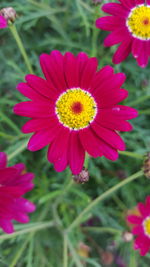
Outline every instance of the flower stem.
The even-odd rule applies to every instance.
[[[115,192],[123,186],[140,177],[141,175],[142,177],[143,172],[141,169],[140,171],[130,176],[121,182],[114,186],[109,189],[101,195],[99,196],[88,205],[79,215],[73,222],[69,227],[67,231],[69,232],[75,227],[80,224],[83,219],[84,215],[88,213],[90,211],[101,201],[105,199],[111,195],[111,194]]]
[[[20,37],[14,24],[10,24],[9,27],[10,30],[14,38],[15,39],[19,49],[24,59],[24,60],[29,72],[32,73],[33,73],[33,70],[30,62],[26,52],[22,41]]]
[[[63,250],[63,267],[68,267],[68,248],[66,235],[64,233],[64,237]]]
[[[144,156],[144,155],[139,154],[134,152],[126,151],[119,151],[119,154],[131,157],[135,158],[140,159],[142,160]]]
[[[25,150],[25,149],[27,146],[28,141],[24,141],[26,142],[22,142],[24,143],[20,146],[13,152],[9,155],[8,156],[8,161],[15,157],[17,155],[24,150]]]

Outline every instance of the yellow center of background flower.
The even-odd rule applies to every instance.
[[[150,237],[150,217],[147,217],[144,221],[143,226],[144,224],[144,230],[146,235]]]
[[[65,93],[61,94],[56,103],[56,106],[55,111],[57,115],[60,122],[65,126],[71,129],[77,130],[80,129],[87,127],[94,119],[96,115],[97,111],[97,106],[95,101],[91,94],[86,91],[79,88],[74,88],[72,89],[68,89]]]
[[[145,40],[150,39],[150,6],[140,5],[132,9],[128,17],[127,22],[127,26],[129,30],[132,34],[133,36],[138,38],[139,39]]]

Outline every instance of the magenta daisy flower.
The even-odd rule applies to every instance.
[[[99,18],[96,22],[96,26],[102,30],[111,31],[104,41],[104,46],[109,47],[118,44],[120,44],[118,48],[113,57],[113,63],[117,64],[125,60],[130,53],[136,58],[138,65],[142,67],[147,67],[148,61],[150,54],[150,0],[147,0],[147,4],[145,4],[145,0],[117,0],[121,3],[108,3],[103,5],[102,8],[103,11],[113,16],[107,16]]]
[[[135,215],[129,215],[127,218],[128,221],[134,225],[133,229],[132,230],[133,234],[137,236],[134,242],[134,249],[139,249],[140,251],[141,256],[143,256],[147,254],[149,252],[150,248],[150,197],[149,195],[146,199],[146,203],[145,204],[141,203],[138,204],[139,216]]]
[[[98,71],[97,70],[98,63],[96,58],[89,58],[85,53],[81,52],[75,57],[72,53],[68,52],[63,55],[58,51],[53,51],[50,55],[46,54],[42,54],[40,58],[40,63],[46,79],[41,78],[34,75],[26,75],[26,83],[20,83],[17,88],[20,92],[31,100],[17,104],[14,108],[14,112],[19,115],[32,118],[23,126],[22,130],[25,134],[35,132],[28,143],[28,150],[35,151],[41,149],[50,144],[48,151],[48,160],[54,164],[56,171],[63,171],[69,165],[73,174],[78,174],[82,169],[84,162],[85,152],[94,157],[104,156],[112,161],[118,159],[118,150],[125,150],[125,145],[117,131],[130,131],[133,127],[126,121],[137,116],[137,111],[132,108],[117,104],[126,98],[128,94],[126,90],[120,88],[126,79],[123,73],[114,74],[112,67],[107,66]]]
[[[17,164],[11,167],[7,167],[7,157],[5,153],[1,152],[0,153],[0,226],[3,230],[5,232],[9,234],[10,233],[14,232],[14,230],[12,220],[15,220],[21,223],[26,223],[29,221],[29,217],[27,215],[28,212],[33,212],[35,209],[35,205],[26,199],[22,198],[22,195],[31,190],[33,187],[32,179],[34,178],[34,174],[25,172],[25,167],[23,163]]]
[[[0,29],[5,28],[8,26],[7,20],[1,15],[0,16]]]

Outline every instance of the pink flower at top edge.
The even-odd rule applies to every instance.
[[[0,153],[0,226],[3,230],[5,232],[9,234],[13,232],[14,232],[13,222],[11,221],[15,220],[21,223],[27,223],[29,220],[27,213],[33,212],[35,209],[35,205],[26,199],[22,197],[25,193],[31,190],[34,186],[32,182],[34,175],[33,173],[28,173],[24,172],[25,168],[25,166],[23,163],[17,164],[11,167],[7,167],[7,157],[5,153],[1,152]]]
[[[119,44],[119,46],[113,57],[113,63],[117,64],[121,62],[127,58],[131,52],[133,56],[137,61],[138,65],[141,67],[145,67],[147,66],[150,54],[150,0],[148,0],[146,5],[144,0],[118,0],[118,3],[107,3],[102,6],[103,11],[109,14],[109,16],[102,17],[97,19],[96,24],[97,28],[111,32],[104,41],[104,46],[108,47]]]
[[[145,205],[144,203],[138,203],[138,205],[137,207],[139,211],[139,216],[132,214],[128,216],[127,217],[128,222],[130,222],[134,226],[132,230],[132,233],[137,236],[134,242],[134,249],[137,250],[139,249],[140,251],[140,255],[142,256],[146,255],[149,252],[150,248],[150,197],[149,195],[146,199]]]
[[[111,160],[117,160],[118,156],[118,150],[125,150],[125,145],[117,131],[131,131],[132,127],[127,120],[137,117],[137,111],[133,108],[117,104],[128,96],[127,90],[121,88],[125,80],[125,75],[122,73],[115,74],[112,66],[104,66],[101,70],[97,70],[98,62],[96,58],[89,58],[84,52],[80,52],[76,57],[71,52],[67,52],[63,55],[58,51],[53,51],[49,54],[43,54],[39,57],[42,70],[45,76],[45,80],[35,75],[26,75],[26,83],[20,83],[16,88],[25,96],[31,100],[15,105],[14,112],[18,115],[32,118],[23,126],[22,131],[25,133],[34,133],[30,139],[28,145],[28,149],[32,151],[36,151],[48,145],[48,160],[54,164],[55,170],[59,172],[64,170],[69,165],[73,174],[79,174],[83,166],[86,152],[93,157],[99,157],[104,156]]]
[[[0,16],[0,29],[5,28],[8,26],[7,20],[1,15]]]

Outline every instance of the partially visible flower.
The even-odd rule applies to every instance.
[[[0,14],[6,19],[7,22],[11,21],[9,22],[14,22],[16,18],[17,15],[15,9],[11,7],[6,7],[8,8],[4,8],[0,10]]]
[[[113,2],[102,5],[102,10],[112,16],[105,16],[97,19],[96,24],[97,28],[111,32],[104,41],[104,46],[108,47],[119,44],[119,46],[113,57],[113,63],[117,64],[121,62],[127,58],[131,52],[140,67],[146,67],[150,56],[150,0],[144,1],[146,0],[118,0],[119,3]]]
[[[91,250],[91,248],[84,243],[82,242],[80,242],[78,246],[78,247],[77,251],[80,256],[83,257],[88,258],[89,256],[89,254]]]
[[[84,164],[85,152],[94,157],[99,157],[104,156],[112,161],[118,159],[118,150],[125,150],[125,144],[118,133],[118,131],[128,131],[132,130],[132,126],[126,121],[136,117],[138,113],[135,109],[122,105],[117,104],[128,97],[128,91],[121,88],[125,80],[124,72],[115,74],[112,66],[104,66],[101,70],[97,70],[98,62],[96,58],[89,58],[84,52],[80,52],[76,57],[71,52],[66,52],[64,56],[58,51],[52,51],[50,55],[46,54],[42,54],[40,58],[41,66],[45,76],[45,80],[35,75],[26,75],[26,83],[20,83],[17,88],[21,93],[31,100],[17,104],[14,108],[14,112],[19,115],[31,118],[23,127],[22,130],[25,133],[34,133],[28,144],[28,149],[32,151],[36,151],[48,145],[49,145],[48,154],[48,160],[53,163],[56,171],[63,171],[69,165],[73,174],[75,175],[80,173]]]
[[[140,251],[140,255],[143,256],[147,254],[149,252],[150,248],[150,196],[147,196],[145,204],[143,203],[138,203],[138,208],[140,215],[138,216],[132,214],[127,217],[127,219],[130,223],[134,225],[133,230],[132,228],[132,233],[137,236],[134,242],[134,249],[139,249]]]
[[[0,16],[0,29],[5,28],[8,26],[7,20],[1,15]]]
[[[25,193],[31,190],[34,186],[32,182],[34,175],[33,173],[24,173],[25,166],[23,163],[17,164],[11,167],[7,167],[7,157],[5,153],[1,152],[0,153],[0,226],[3,230],[5,232],[9,234],[15,231],[13,225],[12,220],[15,220],[21,223],[27,223],[29,220],[27,213],[35,211],[35,207],[33,203],[22,197]]]
[[[109,266],[112,265],[112,264],[114,260],[114,256],[112,252],[110,251],[103,251],[99,254],[101,254],[101,257],[100,258],[102,262],[105,266]]]

